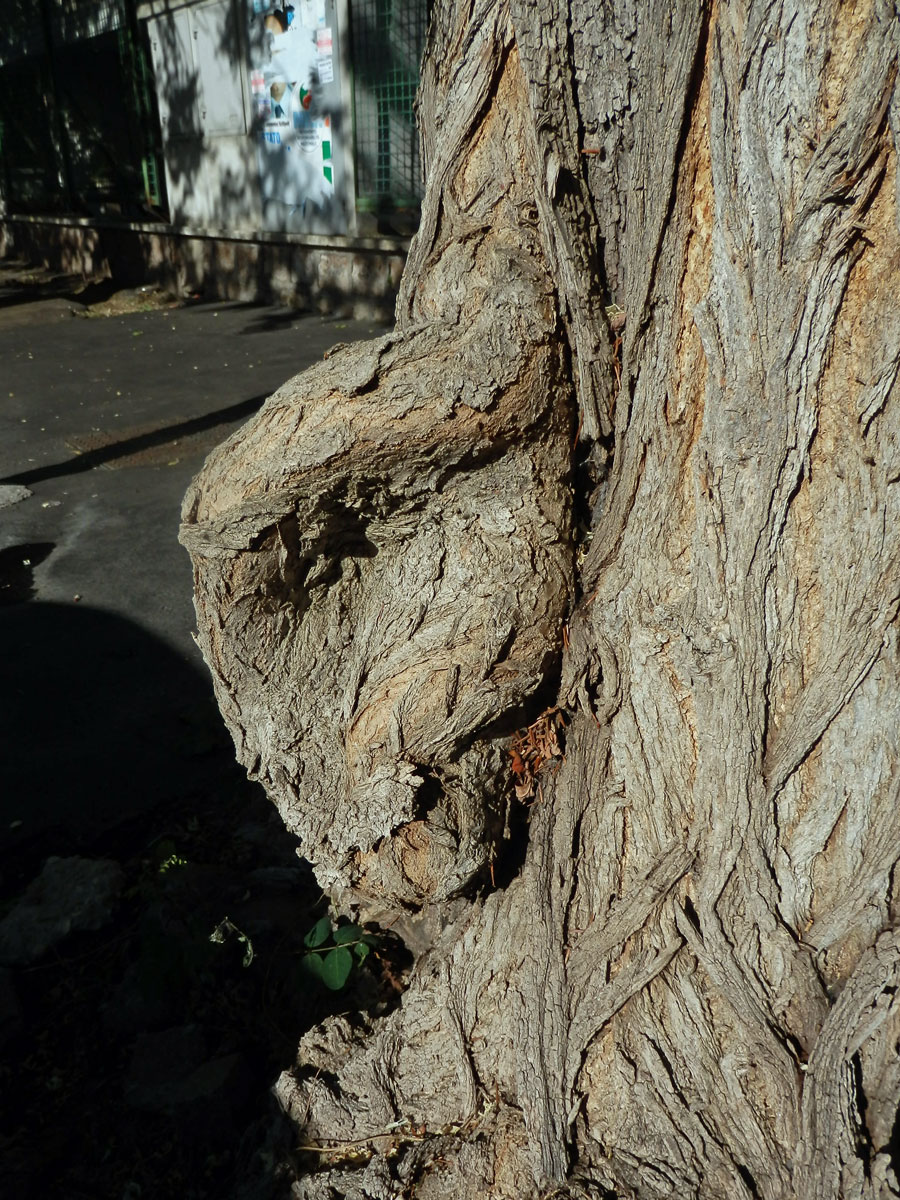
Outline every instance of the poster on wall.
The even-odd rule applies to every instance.
[[[249,75],[254,133],[258,146],[261,191],[265,226],[270,229],[338,232],[343,227],[342,208],[335,195],[334,133],[339,111],[339,92],[335,79],[333,51],[334,41],[326,0],[310,0],[278,8],[265,0],[251,0],[249,47],[251,57]]]

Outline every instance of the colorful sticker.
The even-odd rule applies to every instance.
[[[334,154],[331,119],[322,113],[317,89],[334,78],[332,29],[326,25],[324,0],[293,0],[293,7],[276,8],[271,0],[253,1],[259,24],[256,28],[259,58],[252,65],[249,80],[259,138],[260,189],[265,205],[278,205],[285,214],[265,219],[289,222],[294,214],[306,215],[309,205],[327,205],[334,194]]]
[[[312,154],[318,150],[320,141],[317,124],[306,112],[294,111],[294,129],[298,146],[302,152]]]
[[[334,184],[333,174],[331,116],[327,116],[317,122],[319,139],[321,147],[323,176],[327,184],[329,192],[333,192]]]

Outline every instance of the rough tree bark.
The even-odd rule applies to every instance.
[[[900,645],[900,471],[897,12],[892,3],[635,3],[631,0],[437,0],[424,67],[419,111],[428,188],[390,336],[345,349],[276,392],[256,419],[212,455],[186,500],[182,536],[194,559],[200,640],[241,759],[265,785],[337,905],[402,927],[418,958],[400,1007],[362,1028],[337,1018],[306,1037],[277,1090],[322,1165],[294,1186],[297,1197],[522,1197],[542,1195],[815,1198],[896,1196],[900,1083]],[[539,772],[534,797],[517,801],[509,738],[549,710],[565,719],[563,757]]]

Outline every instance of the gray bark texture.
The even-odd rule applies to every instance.
[[[276,1088],[312,1164],[293,1188],[298,1200],[590,1196],[828,1200],[900,1196],[900,641],[900,297],[898,11],[892,3],[584,0],[436,0],[418,109],[428,188],[390,336],[342,349],[280,389],[252,422],[212,454],[185,501],[182,538],[194,561],[199,635],[240,760],[263,782],[339,910],[401,929],[417,958],[401,1002],[390,1015],[362,1023],[336,1018],[308,1034]]]

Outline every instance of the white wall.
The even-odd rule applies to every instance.
[[[349,110],[342,84],[338,17],[347,11],[330,0],[314,0],[303,9],[303,21],[312,21],[316,12],[333,32],[334,56],[323,75],[328,81],[315,90],[317,124],[328,118],[328,129],[315,144],[319,157],[309,153],[310,138],[274,148],[264,140],[265,123],[251,88],[251,72],[261,54],[263,22],[270,0],[150,0],[138,10],[147,23],[162,132],[169,209],[173,223],[207,231],[248,233],[260,230],[336,234],[355,231],[352,173],[345,168],[345,147],[352,144]],[[331,186],[323,184],[320,141],[329,137],[333,158]],[[301,28],[300,0],[294,0],[296,32],[315,40],[316,28]]]

